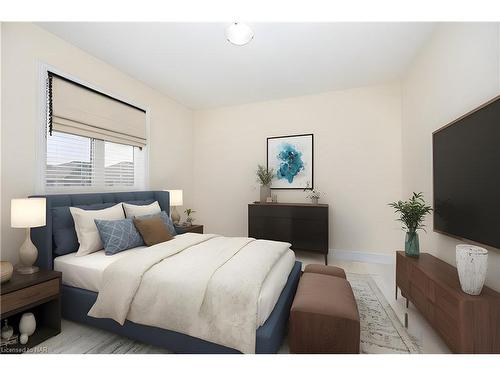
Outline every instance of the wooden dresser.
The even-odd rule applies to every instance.
[[[298,250],[309,251],[324,254],[326,265],[329,243],[328,205],[324,204],[267,203],[254,203],[248,205],[248,236],[253,238],[274,240],[288,242],[292,244],[292,250]]]
[[[396,294],[398,286],[403,296],[412,302],[444,340],[453,353],[500,353],[500,294],[489,288],[484,287],[480,296],[472,296],[462,292],[460,285],[456,268],[430,254],[422,253],[418,259],[405,256],[404,252],[398,251],[396,257]]]

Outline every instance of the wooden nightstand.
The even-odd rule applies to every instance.
[[[30,312],[34,314],[36,321],[36,329],[33,335],[29,337],[27,344],[23,345],[19,343],[6,346],[0,348],[0,353],[21,353],[27,349],[35,347],[47,339],[60,333],[61,329],[61,273],[56,271],[40,270],[39,272],[28,275],[22,275],[14,272],[11,279],[0,286],[0,317],[3,325],[4,319],[8,319],[8,324],[14,328],[14,334],[18,334],[19,322],[23,313]]]
[[[203,234],[204,225],[192,225],[190,226],[175,226],[175,228],[178,234],[191,233],[196,233]]]

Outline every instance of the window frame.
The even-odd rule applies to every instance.
[[[150,183],[149,173],[150,137],[150,108],[116,94],[62,71],[55,67],[40,61],[37,64],[38,88],[38,116],[36,116],[35,131],[36,146],[35,149],[36,160],[35,189],[36,194],[78,193],[93,192],[136,191],[137,190],[148,190]],[[144,176],[144,180],[142,184],[131,186],[91,186],[61,187],[48,188],[45,184],[47,153],[47,96],[46,83],[49,72],[52,72],[63,77],[98,91],[124,102],[144,110],[146,114],[146,129],[147,145],[143,148],[144,156],[144,165],[143,170]]]

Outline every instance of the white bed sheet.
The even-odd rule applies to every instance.
[[[110,256],[106,256],[103,250],[87,255],[78,257],[73,253],[54,258],[54,270],[62,272],[62,284],[88,290],[95,292],[99,291],[103,273],[106,267],[117,260],[134,252],[143,251],[147,247],[143,246],[132,249]],[[295,255],[292,250],[288,250],[278,261],[268,275],[262,286],[258,302],[258,326],[263,325],[270,315],[287,281],[289,273],[293,267],[295,260]]]

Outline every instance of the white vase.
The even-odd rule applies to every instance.
[[[28,336],[32,335],[35,331],[36,327],[36,321],[34,315],[31,313],[24,313],[21,318],[19,325],[20,339],[21,344],[26,344],[28,340]]]
[[[456,246],[456,261],[461,287],[464,292],[471,295],[479,295],[483,287],[486,278],[487,268],[488,252],[486,249],[473,245],[461,244]]]

